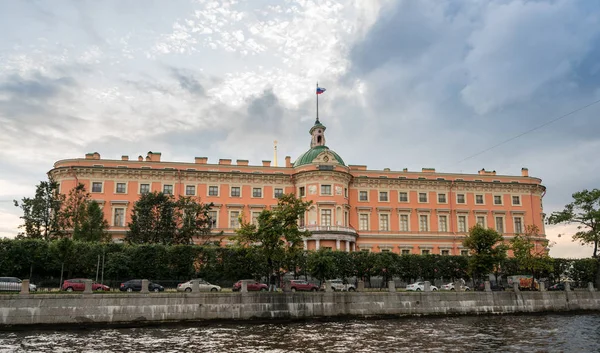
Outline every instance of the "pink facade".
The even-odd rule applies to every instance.
[[[477,223],[496,229],[508,240],[516,234],[524,231],[526,225],[536,224],[541,231],[540,241],[545,240],[543,219],[542,198],[545,191],[540,179],[529,176],[525,167],[518,176],[498,175],[493,171],[482,170],[475,174],[436,173],[434,169],[424,168],[418,172],[382,170],[368,170],[366,166],[345,164],[341,157],[325,145],[325,127],[318,120],[311,129],[311,148],[293,162],[287,156],[283,167],[272,166],[270,161],[263,161],[261,166],[249,165],[247,160],[220,159],[218,164],[209,164],[206,157],[196,157],[194,163],[166,162],[161,160],[160,153],[149,152],[147,156],[131,160],[126,156],[119,160],[101,159],[98,153],[87,154],[86,158],[57,161],[49,174],[60,183],[61,192],[66,193],[78,183],[83,183],[94,199],[101,203],[115,241],[124,236],[133,205],[142,192],[157,191],[197,197],[204,203],[214,202],[213,214],[215,232],[223,230],[225,235],[221,244],[228,244],[227,236],[234,234],[238,214],[250,220],[264,209],[276,205],[278,194],[291,193],[314,202],[300,224],[312,231],[312,236],[306,239],[305,248],[311,250],[325,247],[346,251],[361,250],[419,254],[423,253],[457,255],[463,254],[462,241],[470,228]]]

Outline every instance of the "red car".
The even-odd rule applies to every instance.
[[[258,282],[254,280],[244,280],[247,281],[247,287],[248,291],[267,291],[269,287],[265,284]],[[240,280],[233,285],[232,290],[233,291],[239,291],[241,288],[241,284],[242,280]]]
[[[88,279],[80,278],[70,279],[64,281],[62,286],[62,290],[69,292],[76,291],[85,291],[85,281]],[[92,282],[92,291],[108,291],[111,289],[108,286],[94,282]]]
[[[290,280],[290,288],[292,292],[299,291],[314,291],[314,292],[318,291],[318,286],[303,280]]]

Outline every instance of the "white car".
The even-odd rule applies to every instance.
[[[406,290],[409,291],[424,291],[424,282],[415,282],[415,283],[407,285]],[[431,292],[432,291],[437,291],[438,289],[436,286],[432,285],[430,285]]]
[[[22,280],[16,277],[0,277],[0,291],[17,292],[21,290],[22,284]],[[37,291],[37,286],[34,284],[30,283],[29,286],[29,292],[33,292]]]
[[[455,289],[454,283],[449,283],[441,286],[441,290],[447,290],[454,291]],[[462,286],[463,290],[466,291],[470,291],[470,287],[466,286]]]
[[[221,291],[221,287],[220,286],[211,284],[207,282],[202,279],[193,279],[189,281],[186,281],[188,282],[178,284],[177,291],[180,292],[191,292],[193,287],[193,282],[195,281],[199,281],[199,289],[202,293],[202,291],[207,292],[214,292]]]
[[[352,284],[344,284],[342,279],[335,279],[334,280],[330,280],[332,289],[334,291],[355,291],[356,289],[354,285]],[[321,291],[324,291],[326,285],[327,284],[323,283],[320,288]]]

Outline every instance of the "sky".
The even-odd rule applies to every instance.
[[[0,0],[0,216],[0,236],[15,237],[20,213],[11,200],[33,195],[35,186],[59,159],[82,158],[86,152],[98,152],[105,158],[136,157],[150,151],[161,151],[163,160],[193,162],[194,156],[206,156],[214,163],[220,158],[248,159],[252,165],[273,158],[273,141],[277,139],[280,162],[286,154],[295,158],[310,147],[309,130],[315,119],[315,82],[328,90],[319,97],[319,116],[327,128],[327,143],[349,164],[367,165],[371,169],[414,170],[430,166],[441,172],[475,173],[482,168],[510,175],[519,175],[522,167],[529,168],[530,175],[541,178],[545,186],[544,213],[561,210],[575,191],[600,187],[600,104],[593,105],[481,154],[473,155],[600,99],[600,1],[497,0],[318,0],[192,0],[20,1]],[[546,226],[552,257],[589,257],[593,250],[570,241],[575,226]]]

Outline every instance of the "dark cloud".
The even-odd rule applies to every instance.
[[[27,99],[46,99],[51,98],[57,95],[66,87],[75,86],[75,81],[70,77],[51,78],[43,75],[38,72],[32,75],[30,79],[19,75],[12,75],[8,77],[2,82],[0,82],[0,92],[6,93],[14,98]]]
[[[171,70],[171,74],[178,82],[181,88],[187,91],[192,94],[200,96],[205,96],[205,89],[195,76],[197,75],[189,70],[173,68]]]

